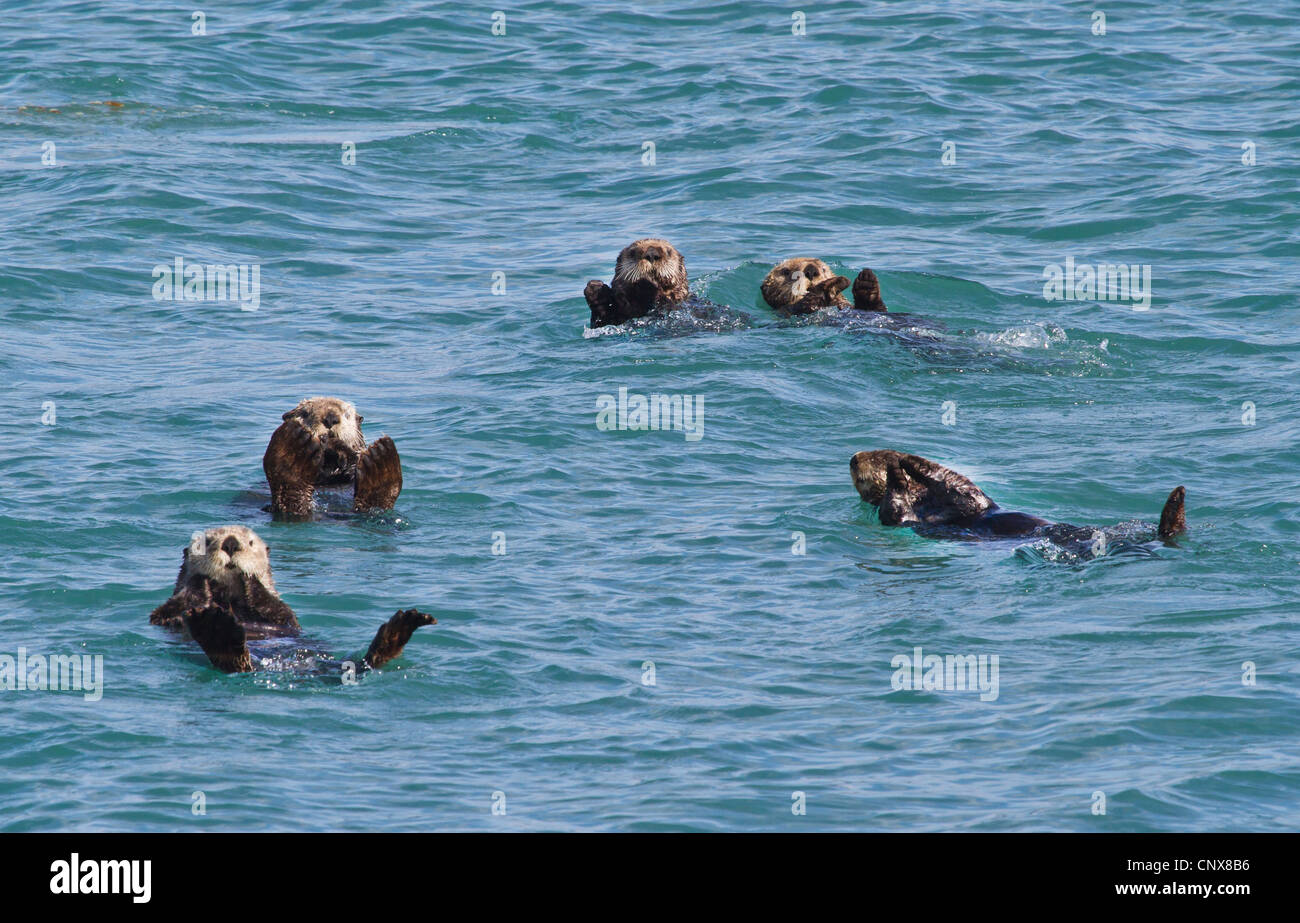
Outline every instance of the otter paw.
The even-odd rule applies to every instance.
[[[612,289],[601,280],[595,279],[588,282],[584,290],[584,297],[591,311],[590,325],[592,329],[617,323],[614,294]]]
[[[898,526],[909,520],[915,518],[912,514],[912,504],[909,496],[907,476],[898,459],[890,459],[887,468],[885,492],[878,507],[879,518],[882,524],[888,526]]]
[[[798,304],[799,313],[807,313],[825,307],[847,308],[850,304],[840,293],[850,285],[849,280],[843,276],[835,276],[813,286]]]
[[[642,277],[631,285],[628,292],[630,302],[644,312],[648,312],[657,305],[660,294],[659,288],[652,280]]]
[[[253,668],[246,641],[246,631],[230,610],[214,606],[198,610],[191,610],[184,615],[185,626],[216,668],[226,673],[251,672]]]
[[[855,309],[866,311],[886,312],[886,307],[881,297],[879,281],[875,273],[868,268],[864,268],[853,282],[852,289]]]
[[[364,661],[370,668],[378,669],[401,654],[405,645],[416,630],[426,625],[436,624],[436,620],[433,616],[413,609],[399,611],[380,627],[365,656]]]
[[[612,289],[604,282],[598,279],[588,281],[584,289],[584,297],[589,307],[594,311],[598,308],[604,308],[612,305],[613,297]]]
[[[315,483],[320,471],[323,458],[323,448],[299,418],[291,418],[277,428],[270,441],[263,460],[264,470],[271,489],[273,513],[290,516],[305,516],[310,514]]]
[[[385,435],[373,443],[358,458],[354,486],[354,510],[392,509],[402,489],[402,475],[400,458],[393,439]]]

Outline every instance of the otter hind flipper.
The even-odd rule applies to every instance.
[[[1185,488],[1180,485],[1170,493],[1162,511],[1158,531],[1159,537],[1167,539],[1186,531],[1185,511],[1184,507],[1185,499]]]
[[[272,435],[263,460],[264,471],[272,493],[272,514],[279,518],[307,518],[311,514],[316,478],[320,471],[323,457],[323,449],[300,419],[291,416]]]
[[[862,311],[887,312],[886,306],[881,297],[879,281],[875,273],[870,268],[864,268],[859,274],[853,283],[852,290],[855,308]]]
[[[253,666],[248,648],[245,630],[230,610],[216,606],[210,606],[201,610],[189,610],[184,617],[185,626],[216,668],[226,673],[252,672]]]
[[[385,435],[370,445],[358,459],[354,484],[354,511],[364,511],[374,509],[388,510],[393,507],[402,489],[402,474],[400,458],[393,439]]]
[[[433,616],[413,609],[399,611],[379,628],[364,658],[365,664],[374,669],[380,668],[401,654],[405,645],[417,629],[426,625],[437,624]]]

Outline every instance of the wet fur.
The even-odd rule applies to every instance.
[[[186,628],[216,668],[228,673],[253,671],[254,665],[247,642],[278,637],[298,637],[302,628],[291,608],[278,596],[270,570],[269,550],[255,532],[237,525],[206,530],[184,550],[182,564],[172,596],[150,614],[150,623],[177,630]],[[436,622],[430,615],[412,609],[399,611],[380,627],[361,663],[375,670],[401,654],[415,629]]]
[[[823,260],[810,258],[792,258],[780,262],[770,270],[760,287],[761,294],[768,305],[779,312],[790,315],[805,314],[829,307],[840,309],[854,308],[865,311],[886,312],[886,306],[881,298],[878,278],[872,270],[864,268],[852,284],[853,303],[840,294],[851,285],[846,277],[835,274]]]
[[[1041,535],[1059,543],[1089,540],[1097,530],[1064,523],[1056,523],[1025,513],[1003,510],[966,477],[928,459],[891,450],[855,453],[849,464],[854,485],[863,500],[878,507],[881,523],[888,526],[910,526],[920,532],[937,537],[984,538],[1005,538]],[[1184,506],[1186,490],[1181,485],[1171,492],[1164,506],[1157,533],[1166,542],[1186,529]]]
[[[354,510],[392,509],[402,489],[401,462],[393,440],[385,435],[368,447],[361,430],[362,417],[351,403],[334,398],[318,397],[305,400],[283,415],[283,422],[273,434],[264,455],[263,466],[272,494],[271,511],[276,518],[301,519],[311,517],[316,487],[353,486]]]
[[[622,324],[631,319],[648,315],[655,311],[669,309],[684,302],[689,294],[688,279],[683,257],[668,241],[655,238],[639,239],[623,249],[617,259],[612,283],[608,285],[600,280],[590,280],[584,288],[584,296],[591,311],[590,327],[594,329],[602,326]]]

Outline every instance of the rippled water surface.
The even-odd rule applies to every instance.
[[[1106,34],[1094,35],[1093,4],[818,3],[796,37],[788,3],[515,3],[495,36],[489,5],[281,0],[220,4],[196,36],[186,6],[10,1],[0,11],[0,369],[8,389],[0,470],[0,653],[102,654],[103,699],[70,692],[0,691],[0,828],[9,830],[468,829],[1282,830],[1300,827],[1299,580],[1300,320],[1300,5],[1106,3]],[[193,530],[226,522],[252,526],[270,544],[277,583],[312,638],[340,657],[364,647],[382,618],[410,605],[437,615],[387,670],[352,687],[307,676],[218,674],[193,644],[149,626]],[[848,457],[867,447],[913,450],[964,471],[1004,506],[1085,525],[1152,524],[1170,487],[1186,484],[1189,533],[1176,547],[1139,544],[1084,562],[1036,542],[942,542],[882,526],[849,483]],[[406,488],[391,515],[272,524],[260,456],[283,411],[314,393],[352,399],[371,438],[390,433],[402,453]],[[646,234],[668,237],[685,255],[696,291],[723,308],[588,332],[583,283],[609,274],[619,247]],[[780,257],[822,255],[844,274],[873,266],[890,308],[916,323],[781,321],[758,297],[759,280]],[[177,259],[259,266],[260,304],[154,300],[153,268]],[[1150,265],[1152,305],[1045,299],[1043,268],[1066,261]],[[919,646],[927,653],[998,656],[999,693],[894,690],[892,661]],[[597,398],[620,390],[701,398],[703,434],[599,430]]]

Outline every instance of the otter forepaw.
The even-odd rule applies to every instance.
[[[210,579],[201,577],[191,581],[150,614],[150,623],[178,631],[186,626],[184,620],[187,612],[204,609],[213,604],[213,599]]]
[[[897,459],[888,462],[885,492],[878,507],[879,517],[882,524],[888,526],[899,526],[910,520],[915,520],[909,495],[907,476]]]
[[[629,299],[642,313],[647,313],[657,305],[661,291],[656,283],[646,277],[633,282],[629,289]]]
[[[849,280],[843,276],[835,276],[813,286],[798,305],[803,308],[802,314],[825,307],[848,308],[850,303],[839,293],[850,286]]]
[[[852,288],[855,309],[864,311],[887,312],[886,306],[881,297],[879,281],[875,273],[870,268],[864,268],[853,283]]]
[[[588,281],[584,289],[584,297],[588,305],[594,312],[608,308],[613,302],[613,291],[604,281],[597,279]]]
[[[400,458],[393,439],[385,435],[373,443],[358,458],[354,486],[354,510],[392,509],[402,489],[402,475]]]
[[[597,278],[588,282],[584,290],[584,297],[591,311],[590,325],[592,329],[617,323],[613,290],[605,283]]]
[[[246,641],[246,631],[230,610],[215,606],[210,606],[201,610],[191,610],[184,615],[185,626],[216,668],[226,673],[252,672],[253,668]]]
[[[364,661],[370,668],[378,669],[401,654],[405,645],[416,630],[426,625],[436,624],[436,619],[432,616],[414,609],[399,611],[380,627],[365,656]]]
[[[298,418],[291,418],[278,427],[272,437],[263,459],[264,471],[271,489],[273,514],[291,517],[305,517],[310,515],[316,479],[320,471],[323,457],[323,448],[303,423]]]

